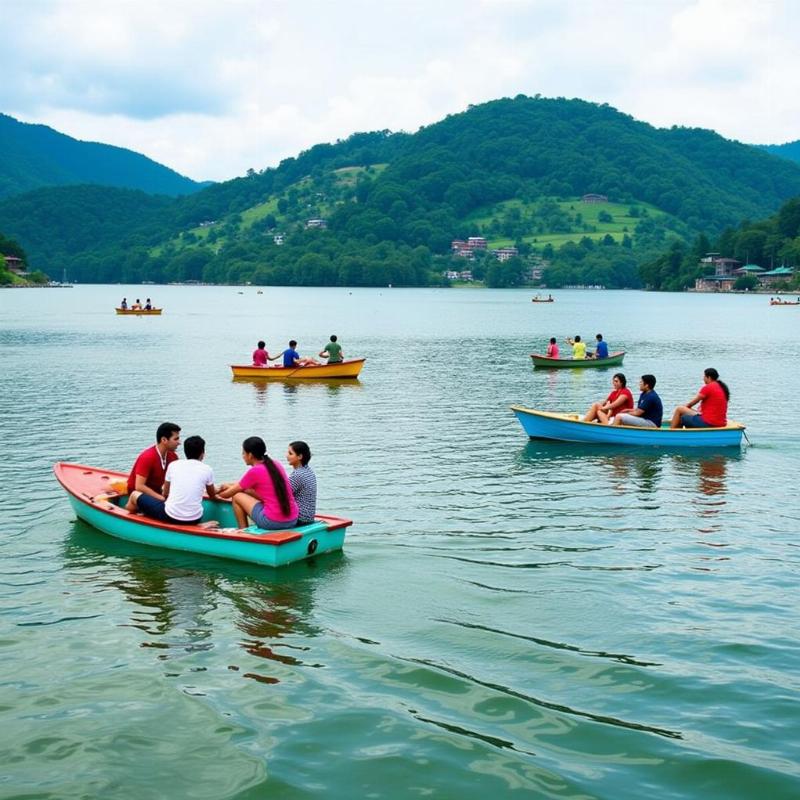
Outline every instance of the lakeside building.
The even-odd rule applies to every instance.
[[[750,263],[742,265],[739,260],[721,257],[719,253],[710,253],[700,260],[700,266],[706,270],[712,265],[714,269],[714,274],[700,277],[695,280],[695,291],[702,292],[725,292],[733,290],[737,279],[744,276],[754,277],[758,282],[759,288],[768,288],[783,281],[791,280],[795,272],[793,267],[782,267],[768,271],[758,265]]]
[[[16,256],[0,254],[5,260],[6,268],[15,275],[22,276],[28,275],[22,259]]]
[[[454,270],[448,270],[444,272],[444,276],[449,280],[467,282],[472,282],[474,279],[471,270],[456,271]]]

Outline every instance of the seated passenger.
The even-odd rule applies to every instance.
[[[142,306],[140,300],[137,298],[135,303],[132,305],[131,309],[134,310],[141,310]]]
[[[674,429],[682,427],[691,428],[716,427],[725,427],[727,423],[727,411],[730,393],[726,384],[719,380],[719,372],[714,368],[706,368],[704,372],[703,380],[704,384],[693,398],[685,405],[676,407],[672,417],[670,427]],[[699,402],[699,411],[692,408]]]
[[[150,298],[146,298],[145,309],[146,310],[151,310],[152,306]]]
[[[611,424],[615,415],[633,410],[634,403],[631,391],[627,388],[625,375],[621,373],[615,373],[612,379],[612,390],[604,402],[596,402],[592,404],[583,420],[589,422],[597,420],[604,424]]]
[[[298,507],[298,518],[297,525],[305,525],[314,522],[316,513],[316,502],[317,490],[315,473],[308,465],[311,458],[311,452],[307,443],[303,441],[294,441],[287,447],[287,462],[294,468],[289,478],[292,492]]]
[[[641,393],[638,400],[636,408],[629,412],[617,414],[612,424],[616,426],[621,425],[657,428],[661,428],[663,413],[663,406],[660,398],[654,390],[656,379],[652,374],[646,374],[641,376],[639,387]]]
[[[288,478],[282,466],[267,455],[265,442],[259,437],[254,436],[246,438],[242,445],[242,460],[250,467],[237,483],[221,484],[218,488],[218,497],[223,498],[231,498],[238,528],[246,528],[248,515],[258,527],[267,530],[281,530],[297,526],[298,508],[292,493]]]
[[[164,500],[163,489],[167,467],[179,458],[176,451],[180,444],[180,426],[170,422],[164,422],[158,426],[156,434],[156,445],[147,448],[139,454],[127,479],[127,492],[130,497],[134,492],[148,495],[157,500]],[[136,504],[129,499],[127,507],[127,511],[136,512]]]
[[[283,367],[302,367],[312,365],[320,365],[320,363],[312,358],[301,358],[299,354],[296,350],[297,344],[297,340],[289,340],[289,347],[280,354],[269,360],[277,360],[283,357]]]
[[[601,359],[608,358],[609,354],[608,347],[607,343],[603,339],[603,335],[598,333],[596,336],[596,340],[597,342],[595,351],[593,357],[597,359]]]
[[[550,358],[557,359],[559,358],[559,348],[555,337],[551,337],[545,355]]]
[[[128,306],[126,298],[123,298],[120,305],[120,309],[127,310]]]
[[[339,363],[343,361],[344,357],[342,347],[338,343],[336,335],[331,335],[329,343],[320,351],[319,356],[322,357],[327,357],[328,364]]]
[[[212,469],[203,462],[205,451],[205,441],[199,436],[192,436],[187,438],[184,444],[185,460],[175,460],[167,467],[164,485],[163,500],[141,492],[134,491],[130,497],[130,503],[143,514],[159,521],[179,525],[197,525],[201,523],[203,512],[203,498],[206,492],[211,499],[215,497],[214,475]],[[204,527],[215,527],[217,522],[209,522]]]
[[[265,348],[265,341],[258,341],[257,348],[253,351],[252,358],[253,366],[266,367],[270,357],[268,352]]]
[[[572,347],[572,358],[575,360],[584,360],[586,357],[586,344],[582,341],[580,336],[576,335],[574,339],[568,337],[566,340]]]

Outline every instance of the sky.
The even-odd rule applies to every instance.
[[[300,0],[0,0],[0,111],[24,122],[43,123],[78,139],[131,148],[196,180],[223,180],[273,166],[311,146],[371,130],[414,131],[475,104],[520,94],[579,98],[609,105],[660,128],[675,125],[710,128],[726,137],[750,143],[780,143],[800,139],[800,0]]]

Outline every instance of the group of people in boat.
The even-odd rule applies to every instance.
[[[625,375],[621,372],[613,374],[612,390],[605,400],[592,403],[582,421],[614,425],[661,428],[663,417],[663,406],[660,396],[655,392],[656,378],[651,374],[641,375],[639,386],[640,394],[635,407],[632,392],[628,389]],[[670,428],[714,428],[727,426],[727,411],[730,393],[727,385],[719,379],[719,373],[714,367],[704,369],[703,385],[687,403],[676,407],[671,417]]]
[[[152,310],[153,306],[149,297],[147,297],[144,306],[138,297],[130,307],[131,310]],[[128,305],[127,298],[123,297],[119,307],[123,310],[128,310]]]
[[[216,485],[213,469],[204,462],[206,444],[202,436],[190,436],[183,443],[185,459],[178,458],[181,428],[175,423],[165,422],[157,427],[155,445],[144,449],[136,459],[127,481],[128,499],[126,509],[131,513],[139,513],[159,521],[179,525],[201,525],[208,528],[218,527],[218,521],[203,522],[203,497],[230,499],[238,527],[247,528],[248,516],[257,527],[267,530],[282,530],[312,523],[316,513],[316,476],[310,467],[311,451],[306,441],[293,441],[287,447],[286,460],[293,470],[289,477],[282,465],[268,455],[264,439],[252,435],[242,442],[242,459],[248,468],[237,481]]]
[[[595,351],[587,351],[586,343],[582,340],[580,335],[577,335],[573,338],[567,337],[565,341],[571,346],[572,350],[571,358],[574,360],[584,360],[588,358],[592,358],[601,359],[608,358],[609,354],[608,346],[604,339],[602,334],[598,333],[595,337],[596,343]],[[555,337],[551,337],[546,352],[547,357],[555,359],[559,358],[560,351]]]
[[[282,360],[282,367],[287,368],[313,366],[320,366],[321,362],[311,357],[301,357],[297,349],[298,342],[292,338],[287,349],[274,356],[270,356],[263,340],[258,341],[257,346],[252,355],[252,365],[259,367],[268,367],[268,362]],[[329,341],[318,354],[320,358],[327,358],[327,364],[341,363],[344,359],[344,353],[336,335],[331,335]]]

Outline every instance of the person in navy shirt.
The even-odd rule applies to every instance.
[[[660,428],[662,423],[663,411],[662,401],[654,389],[656,382],[656,377],[650,374],[641,375],[639,387],[641,392],[636,408],[629,412],[617,415],[614,420],[613,425],[626,425],[630,426]]]
[[[607,343],[603,339],[602,334],[598,333],[596,336],[597,343],[594,358],[599,359],[608,358],[609,354],[608,347]]]

